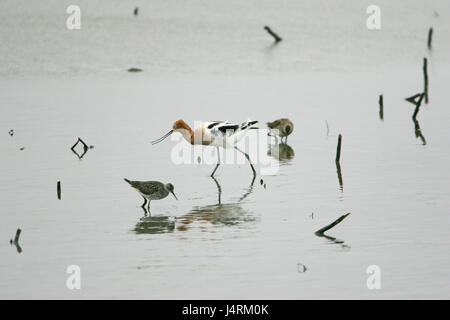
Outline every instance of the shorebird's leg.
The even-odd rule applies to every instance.
[[[235,146],[234,148],[238,151],[242,153],[245,156],[249,163],[253,172],[254,177],[256,176],[256,172],[251,162],[249,155]]]
[[[145,208],[145,207],[147,203],[147,199],[144,197],[143,196],[144,202],[141,207],[144,208]]]
[[[215,181],[218,191],[218,203],[220,206],[221,202],[221,196],[222,190],[220,185],[218,181],[212,176],[210,177]]]
[[[211,175],[211,177],[213,177],[216,171],[220,164],[220,151],[218,147],[216,147],[217,151],[218,162],[214,170]]]

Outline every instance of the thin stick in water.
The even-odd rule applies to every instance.
[[[336,160],[334,161],[338,162],[340,161],[341,149],[342,140],[342,136],[340,133],[338,137],[337,151],[336,156]]]
[[[277,43],[283,40],[282,39],[280,36],[279,36],[274,32],[269,28],[271,27],[265,26],[264,25],[264,29],[275,39],[275,43]]]
[[[19,228],[18,228],[15,235],[14,242],[14,243],[18,243],[19,242],[19,238],[21,233],[21,229]]]
[[[427,66],[427,58],[424,57],[423,60],[423,66],[424,84],[424,90],[425,98],[425,102],[427,105],[429,100],[428,97],[428,83],[429,85]]]
[[[383,95],[380,95],[379,98],[379,115],[381,120],[384,120],[384,112],[383,99]]]
[[[416,120],[418,113],[419,112],[422,101],[425,95],[426,94],[422,93],[419,98],[417,102],[416,103],[416,107],[412,117],[413,120]]]
[[[415,127],[415,132],[416,138],[420,138],[422,142],[422,146],[423,145],[425,146],[427,143],[425,138],[422,133],[419,122],[417,119],[413,119],[413,120]]]
[[[57,183],[57,197],[60,201],[61,199],[61,183],[59,180]]]
[[[319,236],[323,235],[324,233],[338,224],[344,220],[350,213],[347,213],[336,220],[330,224],[326,226],[315,232],[316,235]]]
[[[427,41],[428,49],[430,49],[431,51],[432,47],[432,41],[433,29],[431,26],[428,33],[428,43]]]
[[[343,180],[341,167],[339,162],[336,162],[336,166],[338,178],[339,183],[341,192],[343,191]]]
[[[419,94],[416,94],[412,96],[405,99],[407,101],[415,105],[417,105],[417,103],[416,99],[421,96],[422,93],[417,93]]]

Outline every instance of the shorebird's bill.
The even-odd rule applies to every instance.
[[[173,191],[169,191],[172,193],[176,200],[178,200],[178,199]]]
[[[153,141],[152,140],[152,145],[154,145],[161,142],[173,133],[173,130],[170,130],[169,132],[160,138]]]

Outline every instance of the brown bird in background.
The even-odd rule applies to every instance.
[[[287,143],[287,138],[293,131],[294,127],[293,122],[286,118],[282,118],[271,122],[267,122],[267,126],[271,129],[269,135],[277,135],[281,137],[281,141],[283,142],[283,136],[285,139],[284,143]]]

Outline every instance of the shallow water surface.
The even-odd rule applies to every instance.
[[[318,3],[285,1],[276,10],[265,0],[255,16],[246,15],[252,4],[225,6],[252,36],[245,46],[230,20],[207,2],[195,1],[200,16],[180,35],[180,28],[193,19],[171,1],[152,1],[159,10],[146,17],[145,5],[141,6],[139,20],[130,25],[120,9],[125,6],[106,5],[103,17],[87,1],[85,38],[75,33],[72,39],[54,26],[51,6],[36,9],[45,25],[26,19],[29,9],[21,13],[20,19],[29,22],[12,38],[14,28],[6,13],[17,9],[7,0],[1,13],[5,25],[0,34],[9,37],[8,52],[3,51],[0,84],[1,205],[0,244],[0,298],[201,298],[205,299],[418,298],[449,298],[450,258],[448,253],[450,213],[450,153],[448,84],[450,80],[449,47],[442,39],[449,33],[448,22],[423,14],[424,2],[411,0],[411,7],[393,4],[386,13],[386,32],[368,36],[359,27],[358,1],[327,11],[323,1]],[[150,142],[169,131],[174,120],[198,121],[222,119],[240,123],[250,117],[264,123],[282,117],[289,117],[296,125],[287,145],[264,145],[263,154],[279,168],[271,175],[260,175],[260,166],[255,180],[243,156],[230,152],[240,163],[220,165],[214,180],[210,176],[215,164],[202,162],[211,148],[194,147],[201,161],[177,165],[170,158],[177,141],[169,139],[152,147]],[[122,178],[171,182],[180,201],[171,196],[151,203],[151,215],[141,209],[142,199]],[[430,102],[422,106],[415,124],[411,117],[415,107],[404,99],[422,90],[422,56],[429,57]],[[155,26],[151,17],[172,28],[160,28],[161,44],[138,42],[138,21]],[[259,25],[271,17],[287,40],[275,48],[268,47]],[[78,265],[81,269],[81,290],[67,290],[67,266]],[[366,283],[370,264],[380,266],[382,290],[368,290]],[[426,29],[434,21],[436,41],[432,54],[424,46]],[[70,149],[79,137],[90,147],[80,160]],[[346,219],[319,238],[315,232],[348,212]],[[41,29],[43,46],[19,41],[33,33]],[[338,135],[343,135],[340,171],[334,162]],[[8,242],[19,226],[23,230],[20,239],[21,252]],[[434,1],[441,18],[445,14],[448,2]],[[384,95],[384,118],[379,119],[378,94]],[[56,48],[78,44],[67,56]],[[130,74],[125,71],[130,67],[143,67],[143,73]],[[334,14],[334,26],[327,19],[312,19]],[[61,180],[61,200],[57,199],[56,184]],[[129,47],[117,48],[126,35]],[[391,17],[407,12],[401,23]],[[200,32],[206,24],[211,26],[207,34]],[[108,47],[99,46],[106,36]],[[54,36],[60,42],[48,42]],[[278,151],[282,160],[273,157]]]

